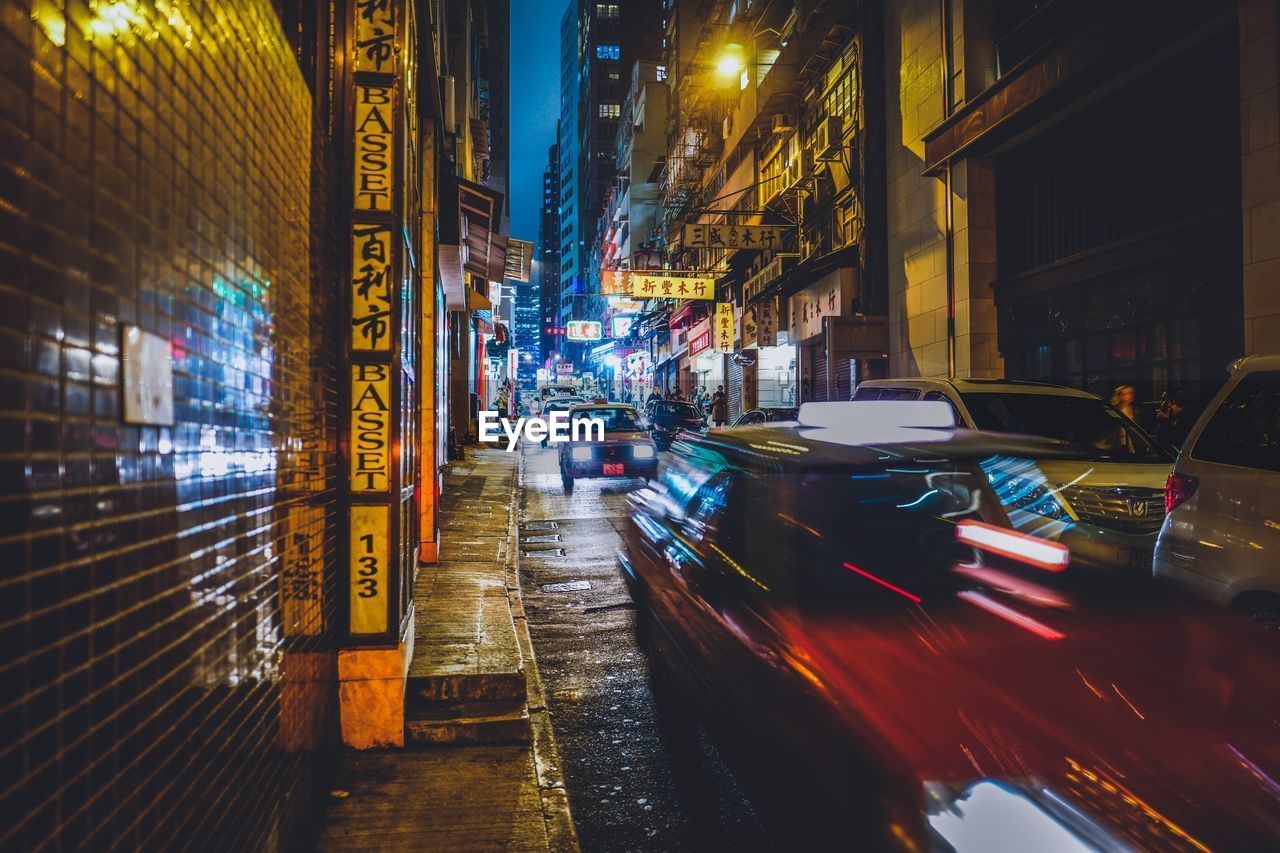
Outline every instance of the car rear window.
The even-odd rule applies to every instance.
[[[686,418],[697,418],[700,416],[697,408],[691,403],[676,401],[659,401],[654,404],[653,414]]]
[[[856,401],[877,400],[915,400],[920,395],[917,389],[873,386],[871,387],[858,387],[852,399]]]
[[[1191,451],[1192,458],[1203,461],[1280,472],[1280,372],[1260,372],[1246,375],[1230,392],[1208,422]]]

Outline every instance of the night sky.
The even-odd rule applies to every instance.
[[[511,178],[511,235],[516,238],[536,242],[542,194],[542,174],[548,147],[553,142],[559,109],[559,22],[569,0],[512,0],[511,7]]]

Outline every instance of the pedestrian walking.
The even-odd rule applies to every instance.
[[[1156,420],[1155,435],[1158,442],[1165,447],[1180,450],[1187,437],[1192,421],[1187,412],[1184,392],[1180,389],[1166,390],[1163,394],[1155,415]]]
[[[718,427],[725,426],[728,421],[728,400],[723,386],[718,386],[711,399],[711,414],[714,425]]]
[[[1136,392],[1133,386],[1128,384],[1122,384],[1115,388],[1110,399],[1111,405],[1131,420],[1136,420],[1137,413],[1136,406]]]

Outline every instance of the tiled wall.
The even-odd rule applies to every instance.
[[[333,722],[330,655],[332,542],[334,461],[332,343],[319,337],[331,314],[310,253],[313,203],[309,184],[313,155],[310,95],[267,0],[77,2],[0,0],[0,816],[0,847],[32,849],[53,838],[56,846],[257,849],[279,843],[309,808]],[[132,324],[171,342],[175,417],[172,427],[125,425],[122,413],[120,336]]]

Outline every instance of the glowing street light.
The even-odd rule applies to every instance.
[[[743,57],[743,49],[741,45],[736,43],[729,43],[717,63],[717,70],[720,75],[726,78],[736,78],[745,68]]]

